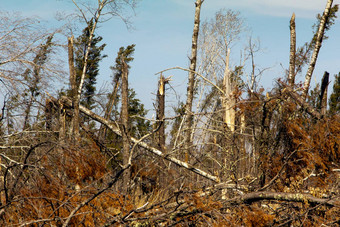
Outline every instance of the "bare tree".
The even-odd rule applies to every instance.
[[[8,104],[6,110],[7,117],[6,122],[9,134],[12,128],[16,128],[27,129],[35,124],[42,106],[40,103],[47,88],[51,94],[54,90],[50,86],[53,82],[57,82],[63,77],[64,73],[63,68],[59,65],[61,57],[56,55],[57,46],[58,46],[56,39],[51,40],[60,30],[48,30],[46,25],[35,18],[22,16],[16,13],[12,14],[6,12],[2,12],[0,20],[0,50],[1,54],[0,61],[0,77],[2,90],[3,94],[9,94]]]

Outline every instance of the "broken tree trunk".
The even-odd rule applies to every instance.
[[[175,164],[186,169],[206,178],[219,184],[220,180],[217,176],[214,176],[185,162],[182,161],[175,158],[170,155],[166,154],[144,142],[133,137],[130,137],[130,141],[135,144],[158,156]],[[111,130],[111,131],[119,136],[122,136],[122,133],[118,126],[115,122],[107,120],[100,116],[94,113],[88,109],[80,105],[79,108],[80,111],[89,117],[103,124]],[[62,103],[70,107],[72,106],[72,102],[66,97],[62,97]],[[54,99],[54,102],[58,103],[58,101]]]
[[[79,139],[79,107],[77,104],[77,91],[76,78],[76,74],[74,64],[74,38],[73,36],[68,38],[68,58],[69,68],[70,78],[71,94],[72,104],[74,111],[72,112],[71,119],[70,131],[69,135],[71,139],[73,139],[76,141],[80,140]]]
[[[329,81],[329,74],[326,70],[322,79],[321,85],[320,102],[320,111],[322,116],[324,116],[327,112],[327,93]]]
[[[311,78],[315,67],[319,51],[321,47],[325,29],[325,26],[329,16],[331,7],[332,7],[333,0],[328,0],[324,12],[320,21],[320,23],[316,37],[316,41],[310,64],[305,77],[305,80],[303,88],[303,92],[302,96],[303,102],[305,102],[307,97],[310,85]]]
[[[231,132],[235,132],[235,109],[234,109],[236,102],[234,95],[233,96],[234,87],[229,68],[229,59],[230,51],[228,48],[226,58],[226,65],[224,73],[223,83],[224,97],[222,98],[223,102],[224,114],[224,122],[228,127]]]
[[[288,84],[292,87],[294,86],[295,80],[295,73],[296,49],[296,38],[295,13],[293,13],[293,14],[290,21],[290,54],[289,67]]]
[[[156,139],[157,147],[161,152],[165,152],[165,128],[164,124],[165,106],[165,85],[166,81],[162,74],[161,73],[158,86],[157,97],[157,107],[156,124],[156,128],[159,128],[157,132],[156,133]]]
[[[128,67],[123,57],[121,58],[122,64],[122,81],[121,94],[122,98],[121,113],[121,123],[120,128],[122,133],[123,149],[122,153],[123,159],[123,165],[124,167],[128,165],[129,163],[130,146],[129,131],[129,125],[128,104],[129,103],[128,96]],[[123,192],[127,193],[128,189],[128,186],[130,179],[129,180],[130,172],[128,168],[123,174]]]
[[[187,92],[186,108],[186,112],[185,131],[186,129],[184,138],[185,142],[185,149],[188,150],[192,145],[192,126],[193,120],[192,105],[194,96],[195,74],[196,67],[197,61],[197,47],[199,30],[200,20],[200,16],[201,6],[204,1],[205,0],[197,0],[195,3],[195,11],[194,26],[192,40],[191,56],[190,61],[189,74]]]

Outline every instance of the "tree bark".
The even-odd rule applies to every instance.
[[[192,125],[193,121],[192,106],[194,96],[195,74],[196,67],[197,61],[197,47],[199,30],[200,20],[200,16],[201,6],[204,1],[205,0],[196,0],[195,5],[195,13],[194,26],[192,40],[191,56],[190,61],[189,74],[187,92],[186,108],[185,137],[185,149],[187,150],[191,147],[192,143]]]
[[[317,198],[309,194],[299,193],[295,193],[273,192],[250,192],[252,193],[248,193],[243,196],[234,198],[229,200],[227,200],[227,202],[239,204],[240,203],[250,203],[258,201],[267,200],[283,201],[292,202],[300,202],[304,203],[307,202],[313,204],[324,204],[328,206],[335,206],[339,205],[339,201],[337,200]]]
[[[76,141],[80,140],[79,139],[79,105],[77,105],[77,93],[76,76],[74,64],[74,38],[73,36],[68,38],[68,59],[69,67],[70,79],[71,93],[72,105],[74,110],[72,115],[71,118],[71,124],[70,131],[71,131],[70,135],[69,135],[72,140],[72,138]]]
[[[169,82],[169,78],[165,79],[161,73],[161,75],[159,81],[157,95],[157,112],[156,119],[157,121],[156,128],[159,128],[156,134],[157,147],[161,152],[165,152],[165,127],[164,123],[165,111],[165,84]]]
[[[121,115],[121,128],[123,144],[123,149],[122,153],[123,159],[123,163],[124,169],[129,163],[130,146],[129,131],[129,125],[128,104],[129,103],[128,96],[128,67],[123,57],[121,58],[122,64],[122,83],[121,94],[122,98]],[[123,192],[127,193],[128,191],[128,187],[129,181],[130,171],[125,171],[123,174]]]
[[[296,34],[295,17],[295,13],[293,13],[293,14],[290,21],[290,54],[289,67],[288,84],[292,87],[294,86],[295,80],[295,62],[296,56],[295,58],[296,50]]]
[[[327,93],[329,81],[329,73],[326,71],[323,76],[321,85],[320,102],[320,111],[322,116],[324,116],[327,112]]]
[[[316,41],[310,64],[305,77],[305,80],[303,88],[303,92],[302,96],[303,102],[305,102],[307,97],[310,85],[311,78],[315,67],[319,51],[321,47],[325,29],[325,26],[329,16],[330,10],[332,6],[333,0],[328,0],[328,1],[321,19],[316,38]]]

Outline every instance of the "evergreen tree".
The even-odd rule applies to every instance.
[[[310,90],[310,94],[308,98],[307,97],[307,102],[314,108],[319,110],[320,108],[320,96],[321,90],[320,85],[321,84],[317,83],[314,89]]]
[[[152,129],[150,121],[143,118],[145,118],[147,114],[147,110],[145,110],[144,106],[136,96],[136,92],[131,88],[129,90],[129,101],[128,105],[129,121],[131,137],[132,136],[139,138],[149,133]]]
[[[107,44],[98,45],[102,41],[102,37],[100,36],[97,37],[94,35],[92,40],[91,47],[88,57],[88,62],[87,66],[85,79],[82,94],[83,92],[83,97],[81,100],[81,105],[82,105],[89,109],[93,108],[94,101],[93,97],[96,89],[95,84],[96,86],[96,79],[98,75],[99,71],[99,62],[107,56],[101,54],[106,45]],[[88,41],[90,35],[90,31],[93,25],[93,21],[90,21],[89,25],[85,28],[80,36],[76,39],[75,44],[75,61],[76,75],[77,85],[79,83],[83,69],[84,63],[84,58]]]
[[[333,91],[331,95],[330,94],[329,105],[329,112],[332,114],[339,114],[340,112],[340,73],[339,71],[338,75],[335,75],[335,79],[333,87]]]

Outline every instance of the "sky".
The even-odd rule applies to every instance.
[[[117,17],[102,24],[95,34],[103,37],[103,43],[107,44],[104,53],[109,56],[100,63],[100,74],[98,78],[98,89],[111,81],[111,70],[108,68],[114,64],[119,47],[136,43],[135,59],[131,66],[129,78],[131,87],[137,92],[137,96],[145,105],[147,109],[153,109],[158,76],[154,75],[159,71],[176,66],[187,68],[189,64],[189,60],[194,17],[194,0],[141,0],[133,13],[128,10],[127,14],[132,16],[133,29],[127,29],[123,22]],[[289,21],[293,11],[296,15],[297,47],[312,39],[312,26],[315,22],[316,13],[322,13],[327,2],[326,0],[221,0],[205,0],[202,6],[201,20],[212,18],[216,11],[222,8],[238,11],[244,19],[247,30],[242,36],[241,41],[232,50],[231,64],[236,64],[240,61],[239,56],[240,51],[247,45],[246,40],[251,36],[253,40],[259,40],[261,49],[255,56],[255,62],[258,69],[267,69],[261,78],[260,83],[264,88],[269,89],[275,82],[275,78],[283,77],[289,61]],[[61,24],[54,17],[58,13],[64,15],[71,13],[75,8],[70,0],[0,0],[0,10],[11,11],[18,11],[27,16],[38,16],[52,26],[57,26]],[[340,22],[338,17],[336,23],[328,33],[329,39],[323,43],[312,81],[319,81],[326,70],[330,73],[332,81],[334,74],[340,72]],[[185,89],[187,82],[187,74],[178,70],[173,70],[163,74],[167,76],[172,75],[174,80],[170,83],[181,99],[185,101]],[[168,105],[176,105],[177,101],[169,99]],[[305,75],[301,75],[297,80],[302,82]],[[334,4],[340,4],[340,0],[334,0]],[[80,31],[84,26],[80,26]]]

